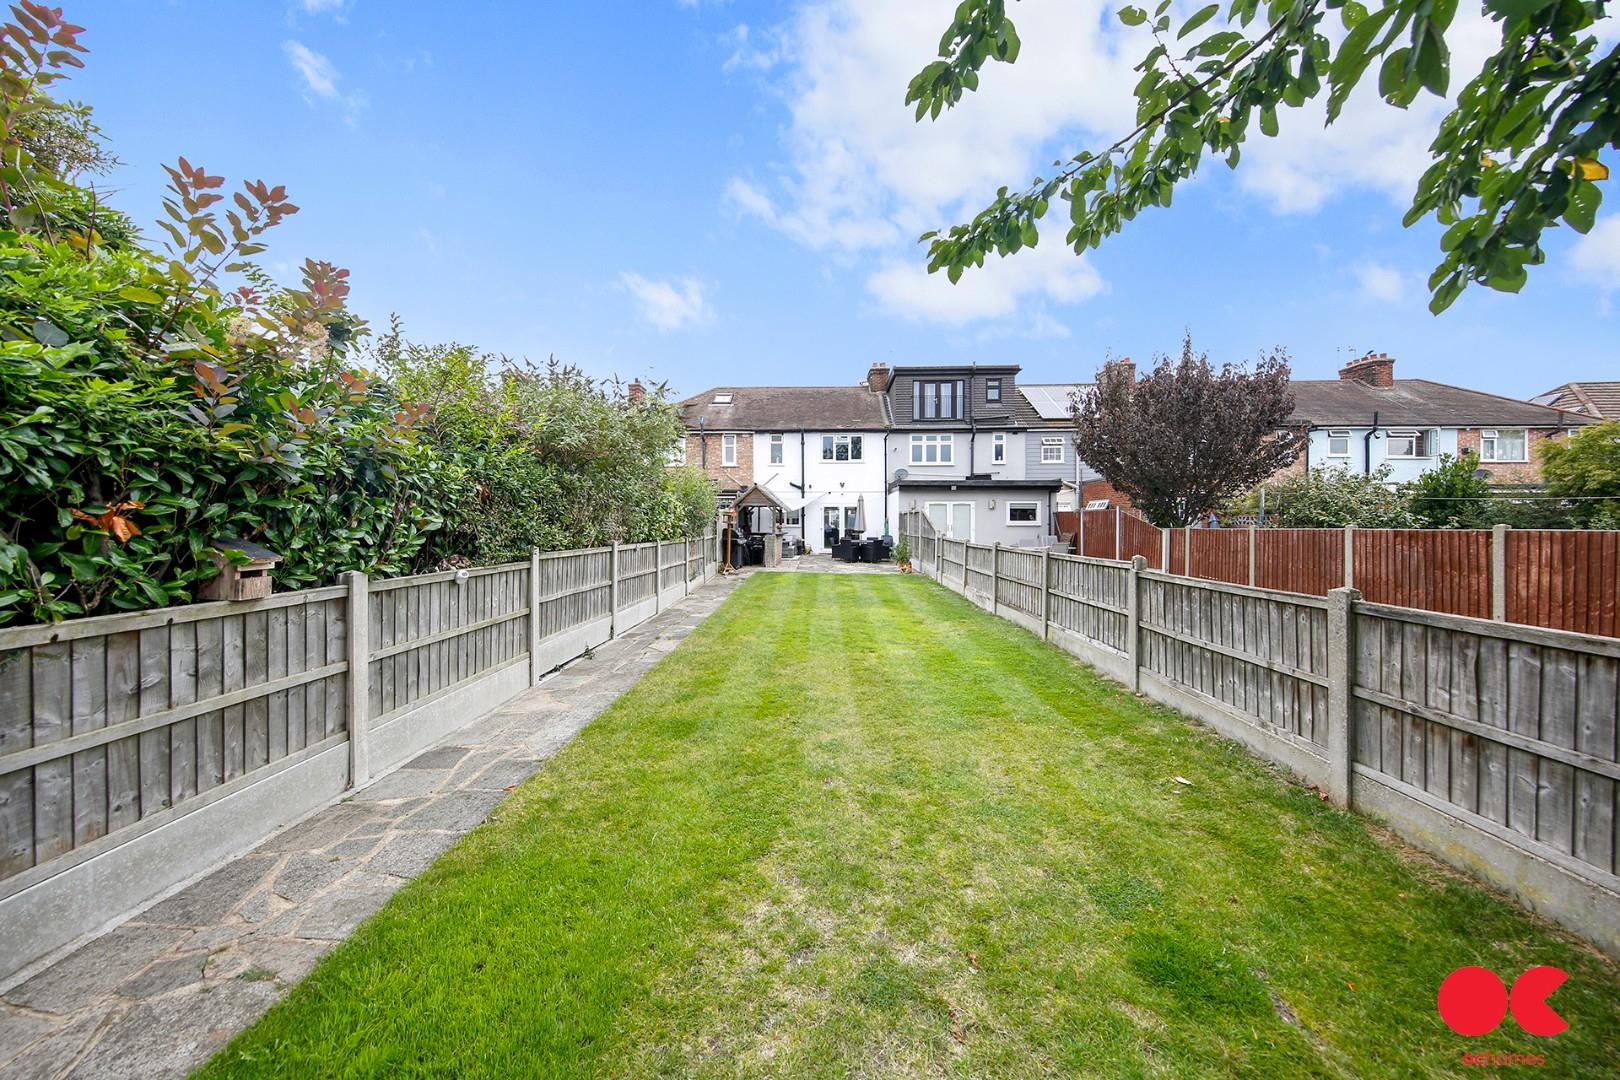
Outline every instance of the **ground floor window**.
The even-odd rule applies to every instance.
[[[1041,520],[1039,503],[1030,501],[1007,501],[1007,524],[1012,525],[1039,525]]]

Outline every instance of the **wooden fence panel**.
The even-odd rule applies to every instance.
[[[655,572],[655,545],[651,544],[624,545],[618,549],[619,567],[618,602],[621,610],[654,598],[656,593]]]
[[[1368,601],[1481,618],[1491,617],[1491,533],[1487,530],[1355,530],[1353,540],[1354,585]]]
[[[1344,586],[1344,529],[1256,529],[1255,534],[1255,586],[1266,589],[1296,592],[1324,597],[1330,589]]]
[[[1376,776],[1534,842],[1555,862],[1574,861],[1607,874],[1616,873],[1617,784],[1620,780],[1616,739],[1620,700],[1620,648],[1612,656],[1588,651],[1565,641],[1505,625],[1438,619],[1425,613],[1362,604],[1357,610],[1355,762]]]
[[[1235,584],[1247,584],[1249,580],[1249,533],[1247,529],[1187,529],[1185,539],[1191,544],[1191,576]]]
[[[373,721],[387,719],[526,654],[527,562],[471,570],[461,582],[454,571],[379,581],[370,585],[368,608],[371,647],[367,691]]]
[[[1053,554],[1052,585],[1050,593],[1050,623],[1093,644],[1121,654],[1125,653],[1128,634],[1127,597],[1129,573],[1124,565]]]
[[[992,548],[988,546],[970,544],[965,547],[965,557],[967,569],[966,580],[966,587],[969,592],[980,596],[988,601],[993,595],[992,572]]]
[[[315,696],[322,733],[343,731],[343,602],[339,588],[294,593],[245,604],[209,604],[0,631],[0,641],[13,646],[0,651],[0,879],[15,876],[203,795],[303,748],[289,741],[284,712],[270,706],[290,693]],[[308,643],[300,636],[293,651],[285,629],[295,613],[298,627],[319,626],[319,634]],[[270,667],[271,627],[280,635],[275,673]]]
[[[1325,602],[1285,595],[1259,595],[1253,590],[1230,590],[1202,582],[1156,575],[1141,578],[1141,667],[1191,692],[1221,704],[1259,726],[1325,749],[1327,741],[1327,615]]]
[[[1042,617],[1043,566],[1045,561],[1042,555],[1035,552],[1003,548],[1000,552],[1000,574],[997,584],[999,605],[1018,611],[1038,620]]]
[[[1081,511],[1083,522],[1080,529],[1079,540],[1083,542],[1083,550],[1077,548],[1077,553],[1082,557],[1116,559],[1116,518],[1125,516],[1117,515],[1114,509]]]
[[[1123,513],[1119,517],[1120,537],[1120,560],[1128,561],[1137,555],[1142,555],[1151,569],[1163,569],[1163,530],[1143,519],[1129,513]]]
[[[1509,530],[1506,535],[1506,618],[1510,621],[1609,636],[1620,636],[1620,542],[1620,531],[1542,531]]]

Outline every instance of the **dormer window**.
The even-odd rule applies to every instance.
[[[733,404],[734,398],[734,394],[729,392],[723,393],[716,393],[712,400],[712,404],[717,406]]]
[[[998,377],[987,378],[985,386],[986,398],[987,402],[1000,402],[1002,399],[1002,380]]]
[[[929,381],[919,380],[913,383],[914,409],[913,417],[917,420],[962,419],[963,382],[959,380],[941,381]]]

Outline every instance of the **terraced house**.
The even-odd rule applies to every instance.
[[[865,505],[867,536],[892,534],[902,510],[924,510],[947,535],[1018,546],[1044,543],[1051,537],[1055,494],[1079,474],[1065,400],[1033,388],[1028,396],[1017,383],[1017,365],[936,365],[895,367],[877,362],[857,386],[797,387],[715,387],[680,403],[687,436],[678,461],[700,468],[718,484],[723,498],[734,498],[753,485],[765,486],[788,510],[788,531],[802,536],[810,551],[825,550],[832,536],[855,529],[859,508]]]

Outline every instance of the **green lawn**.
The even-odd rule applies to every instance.
[[[768,1076],[1455,1076],[1464,1050],[1544,1053],[1537,1075],[1612,1075],[1620,1056],[1620,977],[1611,963],[1433,863],[1371,834],[1365,824],[1180,716],[1139,700],[1033,637],[919,578],[759,573],[672,655],[355,936],[205,1070],[207,1075]],[[1511,979],[1531,964],[1556,964],[1572,974],[1551,1000],[1572,1027],[1551,1040],[1526,1036],[1511,1022],[1472,1041],[1449,1033],[1433,1009],[1439,981],[1462,964],[1484,964]]]

